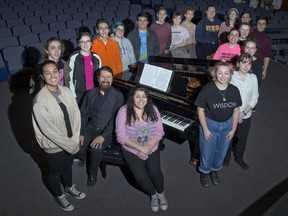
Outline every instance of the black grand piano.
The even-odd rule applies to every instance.
[[[167,91],[163,91],[147,86],[155,104],[156,104],[161,114],[163,125],[164,123],[165,137],[168,139],[180,144],[187,140],[192,140],[198,133],[198,122],[194,102],[200,90],[205,84],[211,80],[209,69],[215,65],[218,61],[210,60],[205,60],[186,58],[179,58],[171,56],[150,56],[147,63],[148,64],[167,69],[172,70],[173,74]],[[131,65],[129,70],[117,75],[114,79],[113,84],[114,86],[122,91],[124,95],[127,95],[130,89],[135,86],[138,85],[143,71],[144,63],[138,61],[135,65]]]
[[[166,138],[176,143],[181,144],[186,140],[191,141],[198,139],[199,125],[196,109],[194,102],[200,90],[207,82],[211,81],[210,70],[218,61],[205,59],[199,59],[183,56],[168,55],[170,56],[150,56],[147,63],[148,64],[170,70],[173,74],[172,78],[166,91],[161,91],[151,87],[147,86],[154,102],[160,111]],[[122,91],[125,97],[127,96],[130,89],[139,84],[145,63],[138,62],[134,65],[131,65],[129,70],[123,72],[114,76],[113,86]],[[119,145],[115,144],[107,147],[103,154],[102,175],[106,177],[106,168],[105,164],[119,165],[121,166],[126,164],[122,157]]]

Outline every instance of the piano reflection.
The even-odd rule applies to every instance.
[[[194,102],[200,90],[206,83],[212,81],[209,70],[219,61],[211,60],[206,60],[186,58],[177,58],[170,56],[150,56],[148,60],[148,64],[167,69],[174,72],[167,91],[163,91],[147,86],[155,104],[156,104],[160,112],[165,132],[165,138],[166,138],[180,144],[187,140],[192,140],[198,136],[199,127],[199,122],[197,116],[197,109]],[[131,88],[138,85],[143,71],[144,63],[138,62],[134,65],[131,65],[129,70],[115,76],[113,83],[114,87],[120,89],[125,96]]]

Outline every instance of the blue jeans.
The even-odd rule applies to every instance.
[[[222,168],[224,159],[230,144],[230,140],[227,140],[226,137],[232,128],[233,118],[231,118],[224,122],[220,122],[214,121],[206,117],[207,128],[211,131],[212,137],[209,141],[204,140],[204,133],[203,129],[200,124],[200,135],[199,139],[200,145],[200,164],[199,171],[203,173],[207,174],[211,172],[211,170],[218,171]]]

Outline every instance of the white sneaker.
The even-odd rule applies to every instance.
[[[163,191],[160,195],[159,193],[158,196],[160,204],[160,208],[163,210],[167,210],[168,206],[168,202],[164,193]]]
[[[84,199],[86,196],[87,195],[83,192],[78,191],[75,187],[75,185],[71,185],[73,186],[69,188],[70,187],[65,187],[64,189],[65,193],[70,195],[76,198],[77,199]]]
[[[74,207],[66,198],[66,195],[62,194],[61,196],[55,197],[54,198],[54,199],[59,205],[63,210],[67,211],[71,211],[75,208]]]
[[[158,198],[157,194],[153,195],[151,197],[151,208],[153,212],[157,212],[159,209],[159,205]]]

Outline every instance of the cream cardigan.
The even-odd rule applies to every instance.
[[[63,113],[56,99],[49,91],[45,85],[39,92],[35,97],[33,101],[33,111],[32,115],[33,125],[37,141],[42,149],[43,148],[45,152],[50,153],[56,153],[61,151],[65,151],[69,153],[74,154],[79,151],[79,137],[81,124],[80,113],[78,106],[75,99],[70,91],[67,87],[58,86],[60,92],[58,97],[62,103],[66,106],[70,121],[73,135],[70,139],[68,136]]]

